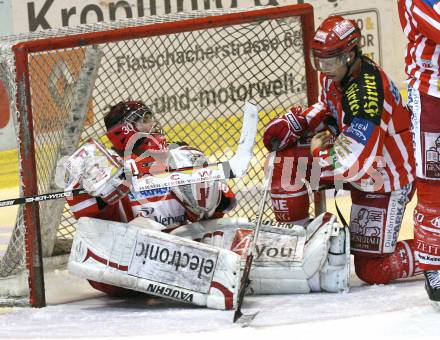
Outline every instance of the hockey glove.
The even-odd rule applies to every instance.
[[[301,107],[292,107],[289,112],[280,118],[276,118],[269,123],[265,130],[263,137],[263,142],[265,146],[268,150],[271,150],[273,140],[279,140],[280,142],[279,149],[282,149],[286,147],[294,144],[297,140],[306,130],[308,125],[305,117],[301,114],[302,110]]]
[[[105,148],[95,140],[91,139],[79,148],[68,158],[65,168],[69,172],[70,176],[74,175],[76,182],[81,186],[92,196],[101,198],[106,204],[111,204],[116,202],[127,194],[130,190],[128,181],[125,180],[123,169],[121,162],[116,159],[117,155],[110,150]]]

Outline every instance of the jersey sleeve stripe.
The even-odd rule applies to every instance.
[[[305,189],[305,191],[296,192],[291,194],[276,194],[272,193],[270,194],[272,198],[286,198],[297,197],[302,196],[308,194],[308,193]]]
[[[414,7],[414,13],[416,14],[428,24],[433,28],[436,30],[440,30],[440,23],[436,21],[432,18],[425,14],[419,7],[415,6]]]
[[[383,155],[387,164],[390,168],[393,175],[393,184],[395,188],[396,188],[400,187],[400,183],[399,178],[400,180],[399,172],[398,172],[394,163],[392,160],[391,156],[386,147],[384,145],[383,151]]]
[[[89,208],[94,205],[97,205],[96,198],[92,197],[92,198],[87,199],[78,203],[71,205],[71,211],[74,213],[79,212],[82,210]]]

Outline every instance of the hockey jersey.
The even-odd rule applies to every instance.
[[[373,192],[389,192],[400,189],[414,180],[414,173],[415,167],[410,128],[410,114],[404,105],[400,93],[396,87],[379,66],[363,55],[359,73],[349,79],[342,87],[322,74],[320,79],[322,91],[318,102],[304,111],[310,130],[319,131],[324,129],[325,123],[330,117],[334,122],[339,133],[334,144],[321,149],[313,150],[313,156],[318,157],[321,164],[321,179],[325,181],[333,181],[339,179],[344,182],[349,182],[362,191]]]
[[[408,82],[411,87],[417,89],[421,92],[435,97],[440,98],[440,76],[439,72],[440,60],[440,0],[399,0],[398,5],[400,21],[404,32],[408,39],[405,61],[405,71],[409,78]]]
[[[118,201],[112,204],[106,204],[103,200],[98,197],[94,197],[86,193],[69,198],[67,201],[73,214],[77,219],[81,217],[92,217],[121,222],[128,222],[139,216],[150,218],[170,229],[190,222],[195,221],[195,217],[188,211],[184,207],[170,188],[161,188],[137,192],[132,191]],[[211,218],[220,218],[228,211],[235,207],[235,196],[228,186],[221,186],[223,191],[221,201],[214,214]],[[142,158],[134,154],[131,159],[136,160],[137,169],[141,169],[141,174],[146,172],[157,165],[152,162],[150,157]]]

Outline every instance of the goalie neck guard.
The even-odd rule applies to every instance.
[[[144,151],[148,149],[157,150],[164,149],[167,145],[166,141],[160,130],[152,112],[142,101],[123,101],[111,107],[109,112],[104,118],[105,127],[107,131],[106,135],[112,143],[115,150],[122,156],[129,140],[133,136],[140,133],[142,134],[136,141],[134,145],[133,150],[140,148]]]

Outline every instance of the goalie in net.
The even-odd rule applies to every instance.
[[[149,108],[141,101],[128,101],[119,103],[112,107],[104,119],[108,137],[113,146],[112,150],[106,150],[95,141],[91,141],[82,146],[69,158],[67,166],[71,179],[76,179],[76,183],[69,183],[69,185],[81,186],[88,192],[72,197],[67,200],[76,219],[83,217],[91,217],[106,221],[127,222],[135,220],[140,224],[168,233],[180,225],[206,218],[217,218],[235,207],[235,196],[226,184],[219,182],[198,183],[199,200],[192,199],[198,195],[192,192],[193,186],[186,187],[187,191],[180,188],[164,188],[138,192],[132,191],[121,166],[123,157],[133,175],[143,175],[167,169],[168,163],[180,167],[206,164],[206,159],[202,153],[186,146],[173,145],[171,150]],[[130,295],[134,292],[111,284],[89,280],[93,287],[110,295]]]
[[[236,309],[242,266],[254,225],[246,219],[221,217],[235,206],[235,198],[228,186],[220,181],[215,181],[137,192],[131,188],[125,176],[149,174],[169,168],[182,168],[206,164],[206,158],[202,153],[187,146],[171,146],[166,141],[148,108],[142,102],[122,102],[112,107],[105,119],[108,137],[113,145],[113,150],[107,150],[94,140],[80,147],[67,161],[65,167],[77,183],[68,182],[69,186],[83,186],[87,193],[69,199],[68,203],[79,222],[69,262],[69,272],[87,279],[94,288],[114,296],[127,296],[142,292],[219,309]],[[307,230],[291,225],[267,223],[261,232],[247,292],[261,294],[288,293],[305,293],[316,291],[340,292],[348,289],[349,262],[348,251],[348,234],[336,221],[335,217],[326,213],[316,219]],[[124,173],[116,160],[122,159],[130,165]]]
[[[351,191],[351,217],[349,222],[351,237],[351,251],[354,255],[355,271],[360,279],[370,284],[385,284],[395,279],[408,277],[420,273],[414,253],[413,240],[397,241],[406,205],[413,195],[413,182],[415,178],[415,164],[410,131],[410,115],[396,87],[381,68],[361,53],[360,43],[361,33],[356,23],[339,16],[333,16],[324,20],[317,30],[311,45],[312,61],[316,70],[321,72],[320,80],[322,89],[319,101],[303,111],[295,107],[283,117],[274,119],[267,127],[264,136],[266,147],[274,137],[282,142],[283,149],[277,154],[281,161],[276,164],[272,185],[272,198],[277,220],[304,224],[308,219],[308,199],[305,186],[299,179],[306,178],[317,189],[319,185],[326,184]],[[293,166],[295,172],[287,171]]]

